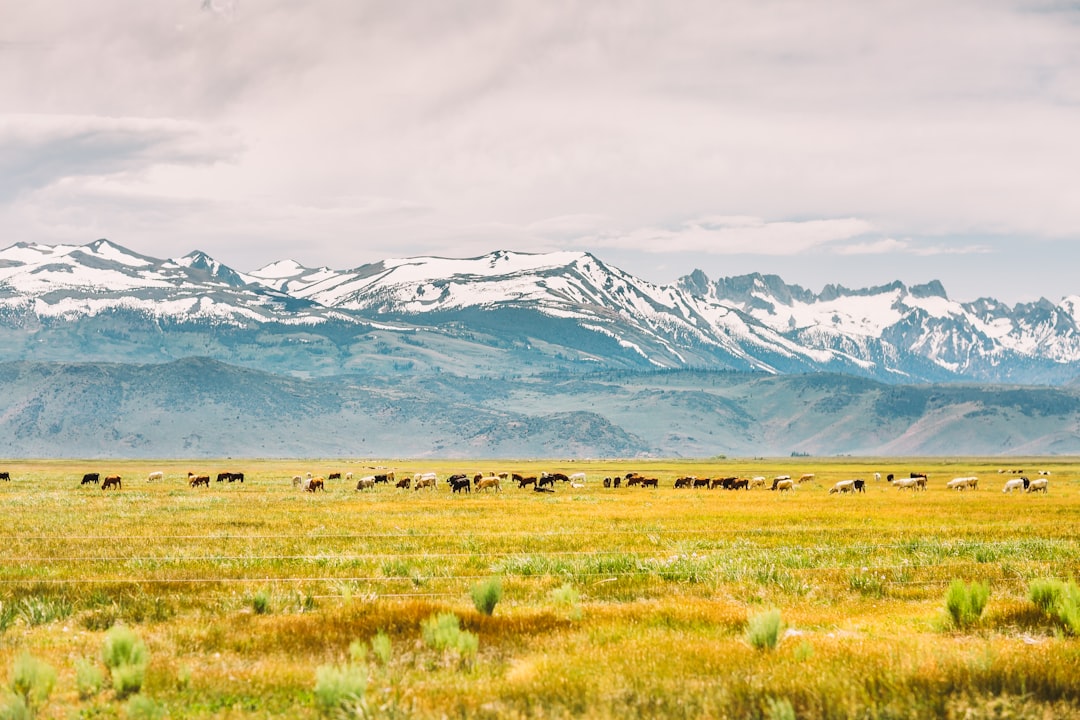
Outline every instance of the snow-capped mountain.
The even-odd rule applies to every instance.
[[[197,251],[178,259],[162,260],[138,254],[106,240],[99,240],[82,246],[53,246],[17,244],[0,252],[0,312],[7,316],[26,312],[40,319],[73,320],[118,311],[129,311],[160,319],[190,322],[207,321],[239,324],[253,322],[315,323],[325,321],[326,309],[319,305],[298,299],[253,281]]]
[[[934,373],[929,377],[904,367],[904,359],[922,359],[936,368],[955,377],[978,380],[1041,382],[1074,378],[1076,362],[1080,361],[1079,298],[1071,297],[1056,305],[1046,300],[1011,307],[987,297],[966,304],[950,300],[939,282],[908,287],[898,281],[882,287],[853,290],[831,284],[818,295],[796,285],[788,285],[776,276],[754,274],[711,281],[699,270],[679,281],[680,288],[713,302],[731,305],[804,347],[842,350],[860,358],[880,357],[914,379],[946,379]]]
[[[1080,376],[1080,297],[1009,306],[988,298],[965,304],[950,300],[939,283],[908,287],[901,283],[858,290],[829,285],[818,294],[766,274],[712,280],[697,270],[671,286],[656,285],[634,277],[583,251],[533,254],[500,251],[469,260],[426,257],[391,259],[349,270],[306,267],[287,259],[244,274],[200,252],[165,260],[144,256],[102,239],[82,246],[13,245],[0,253],[0,360],[57,359],[140,361],[172,359],[198,354],[273,371],[309,373],[445,371],[486,375],[528,374],[569,367],[734,369],[774,373],[834,371],[897,382],[961,380],[1054,384]]]

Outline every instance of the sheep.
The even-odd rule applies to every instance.
[[[1026,476],[1009,480],[1005,483],[1002,492],[1007,493],[1013,490],[1021,490],[1019,489],[1028,490],[1030,482]]]
[[[975,476],[956,477],[945,484],[948,489],[964,490],[969,488],[975,490],[977,487],[978,478]]]
[[[854,492],[854,488],[855,480],[843,480],[834,484],[834,485],[828,492],[830,494]]]
[[[1042,492],[1046,493],[1048,490],[1048,479],[1044,478],[1038,478],[1035,480],[1030,482],[1027,488],[1027,492]]]

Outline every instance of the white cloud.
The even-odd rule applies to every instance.
[[[768,222],[760,218],[744,216],[716,216],[690,221],[673,230],[658,228],[644,228],[624,234],[587,238],[585,244],[600,247],[619,247],[659,253],[678,252],[691,252],[723,254],[786,255],[801,253],[872,232],[874,227],[863,219],[845,218],[824,220]]]
[[[912,258],[987,250],[983,237],[1014,237],[1067,244],[1080,240],[1080,132],[1078,14],[1063,4],[1034,9],[1024,0],[892,1],[711,0],[554,2],[324,0],[316,5],[280,0],[97,1],[89,3],[8,3],[0,34],[0,222],[19,239],[73,241],[71,234],[136,238],[140,252],[189,243],[226,258],[242,249],[256,267],[290,244],[326,263],[346,266],[386,255],[476,253],[498,246],[534,251],[592,239],[596,249],[666,249],[726,256],[742,253],[777,258],[789,253],[842,256],[851,269],[884,253]]]

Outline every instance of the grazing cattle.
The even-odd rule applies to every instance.
[[[890,473],[886,477],[887,482],[892,483],[894,480],[894,474]]]
[[[333,473],[328,474],[327,479],[332,480],[337,479],[341,479],[341,473],[339,472],[333,472]]]
[[[749,480],[745,478],[737,478],[731,485],[730,489],[725,485],[725,489],[737,490],[742,489],[749,489]]]
[[[406,476],[399,480],[395,483],[395,487],[403,489],[409,489],[411,484],[411,478]]]
[[[760,487],[763,488],[767,485],[765,476],[754,476],[748,483],[748,489]]]
[[[204,475],[198,476],[189,471],[188,476],[190,487],[196,487],[202,484],[209,488],[210,483],[210,479],[209,475]]]
[[[298,487],[302,485],[305,479],[298,475],[292,477],[292,483],[294,487]]]
[[[771,489],[775,491],[792,491],[796,486],[790,477],[783,477],[781,478],[775,478]]]
[[[710,488],[712,482],[710,478],[698,478],[694,477],[692,481],[692,488]]]
[[[554,478],[553,478],[545,473],[542,473],[540,478],[536,480],[535,487],[554,486]]]
[[[629,474],[626,478],[626,486],[629,487],[641,485],[644,479],[642,476],[636,475],[631,476]]]
[[[691,476],[677,478],[674,482],[674,489],[685,488],[691,488],[693,481],[695,478]],[[606,477],[605,482],[605,488],[609,481]]]
[[[862,479],[854,479],[854,488],[856,492],[865,492],[865,481]]]
[[[964,477],[958,477],[951,480],[946,483],[946,488],[956,490],[977,489],[978,478],[974,476],[966,476]]]
[[[570,475],[569,480],[572,484],[575,482],[582,483],[586,483],[586,473],[582,472],[578,472]]]
[[[925,481],[928,481],[928,476],[926,473],[918,472],[910,472],[910,479],[917,479],[921,478]]]
[[[3,471],[5,472],[0,472],[0,480],[6,481],[10,481],[10,473],[7,471]]]
[[[430,487],[435,488],[437,483],[437,475],[433,472],[428,472],[424,473],[417,473],[413,475],[412,480],[413,489],[418,489],[421,487]]]
[[[456,479],[450,479],[449,482],[451,488],[454,493],[457,493],[463,491],[467,493],[471,493],[471,483],[467,477],[461,477]]]
[[[1048,492],[1048,479],[1044,477],[1030,482],[1027,488],[1027,492],[1041,492],[1045,493]]]
[[[376,483],[385,483],[387,484],[395,482],[395,474],[392,470],[391,472],[376,474],[373,476]]]
[[[854,492],[855,480],[843,480],[834,484],[832,488],[827,492],[830,494],[841,494],[850,492]]]
[[[813,480],[815,477],[815,473],[807,473],[799,476],[798,483],[800,484],[804,482]]]
[[[375,476],[370,475],[359,478],[356,485],[356,490],[359,491],[366,489],[374,489],[376,482]]]
[[[85,473],[82,479],[81,485],[90,484],[99,484],[100,480],[100,476],[99,473]]]
[[[1002,492],[1007,493],[1013,490],[1027,490],[1030,485],[1030,480],[1026,477],[1015,478],[1007,481],[1004,485]]]
[[[107,476],[102,482],[101,489],[104,490],[114,487],[117,489],[121,489],[121,477],[117,475]]]
[[[243,471],[238,473],[231,473],[230,482],[237,481],[243,483],[245,478]]]
[[[162,481],[164,476],[162,471],[154,471],[149,473],[147,480],[149,482],[156,481]]]
[[[321,477],[314,477],[309,480],[305,487],[305,490],[313,493],[319,490],[325,491],[325,480]]]
[[[227,472],[219,472],[216,478],[216,482],[222,482],[226,480],[230,480],[231,474]]]
[[[354,473],[351,471],[345,473],[344,480],[347,482],[351,482],[354,477]]]
[[[735,480],[735,477],[730,477],[726,478],[717,478],[711,479],[708,488],[711,489],[715,489],[719,487],[725,487],[725,482],[729,483]]]
[[[613,488],[619,488],[623,479],[619,476],[617,476],[613,478],[612,483]]]
[[[519,489],[523,489],[527,486],[532,484],[535,487],[538,480],[536,476],[531,476],[525,477],[516,474],[512,477],[516,478],[518,485]]]
[[[605,477],[603,480],[603,487],[606,488],[610,488],[612,483],[612,478],[610,477]]]
[[[642,487],[651,487],[658,488],[658,478],[642,478],[640,483]]]
[[[553,473],[541,472],[541,479],[548,478],[559,481],[565,482],[569,482],[569,476],[565,474],[560,472]]]
[[[901,478],[895,480],[893,483],[894,487],[901,489],[909,489],[914,490],[925,489],[925,485],[921,487],[920,486],[917,478]]]
[[[491,476],[482,478],[478,481],[475,484],[477,490],[488,490],[494,488],[495,491],[501,491],[501,488],[499,478],[495,476]]]

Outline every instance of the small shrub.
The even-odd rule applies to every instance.
[[[768,697],[765,702],[765,712],[764,717],[768,720],[796,720],[796,714],[792,704],[787,698],[776,698]]]
[[[270,596],[268,592],[264,590],[260,590],[251,598],[251,605],[254,612],[261,615],[270,613],[271,609]]]
[[[1029,597],[1039,610],[1048,615],[1053,613],[1062,595],[1064,584],[1057,580],[1047,579],[1034,579],[1029,586]]]
[[[747,632],[747,639],[751,646],[760,650],[773,650],[779,642],[783,625],[780,610],[773,609],[758,614],[749,618]]]
[[[491,616],[496,606],[502,597],[502,586],[501,581],[498,577],[494,577],[473,586],[471,592],[471,596],[477,611],[489,616]]]
[[[316,682],[314,694],[318,708],[324,715],[353,716],[362,716],[364,712],[364,698],[367,682],[366,671],[360,666],[351,664],[343,667],[333,666],[320,666],[316,671]]]
[[[16,607],[11,603],[0,600],[0,634],[6,631],[14,622],[17,616]]]
[[[551,591],[550,594],[551,601],[555,604],[569,609],[571,618],[578,621],[582,615],[580,604],[580,595],[569,582],[565,584]]]
[[[429,647],[439,651],[456,653],[464,663],[469,661],[476,656],[478,649],[478,637],[474,634],[460,629],[460,619],[453,613],[444,613],[429,618],[422,623],[422,631],[424,643]]]
[[[389,664],[392,656],[392,644],[389,636],[382,632],[378,632],[371,640],[371,648],[376,659],[384,666]]]
[[[1067,583],[1052,579],[1033,580],[1029,588],[1029,597],[1042,613],[1059,624],[1066,634],[1075,636],[1080,635],[1080,589],[1075,582],[1071,580]]]
[[[104,675],[98,665],[91,660],[83,658],[76,661],[75,665],[76,677],[76,684],[80,698],[85,700],[95,696],[101,691],[104,683]]]
[[[989,588],[987,583],[972,582],[969,586],[958,579],[954,579],[950,585],[946,597],[946,608],[956,628],[965,628],[970,627],[978,623],[981,617],[989,596]]]
[[[102,660],[109,670],[113,688],[119,698],[140,692],[149,660],[149,654],[145,645],[131,629],[121,625],[113,627],[106,635],[102,650]]]
[[[31,627],[45,624],[69,617],[72,613],[72,605],[63,598],[52,598],[32,596],[23,598],[18,606],[18,613],[26,625]]]
[[[156,702],[152,699],[140,694],[132,696],[126,705],[126,713],[128,720],[162,720],[166,715],[166,711],[164,707]]]
[[[24,700],[18,696],[13,695],[0,703],[0,720],[33,720],[34,714],[26,705]]]
[[[16,697],[16,701],[10,705],[15,713],[25,712],[27,717],[34,717],[39,709],[46,703],[54,687],[57,676],[56,670],[43,661],[24,652],[15,658],[10,680],[10,688]]]

